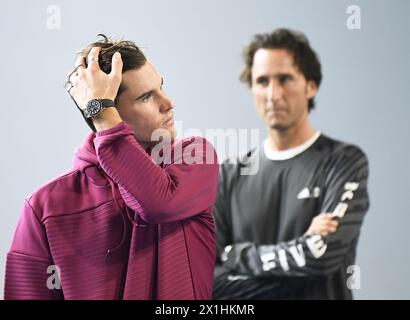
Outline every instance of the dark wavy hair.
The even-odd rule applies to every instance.
[[[239,79],[250,87],[252,86],[252,69],[254,56],[257,50],[262,49],[285,49],[292,55],[295,64],[304,76],[307,81],[311,80],[316,83],[317,87],[319,88],[322,78],[321,65],[318,57],[316,53],[311,47],[307,37],[301,32],[283,28],[279,28],[270,33],[260,34],[256,34],[250,43],[245,48],[243,52],[243,57],[245,65]],[[308,110],[311,111],[315,105],[314,98],[309,99]]]
[[[144,54],[138,46],[136,46],[134,42],[125,40],[112,40],[103,34],[98,34],[99,40],[90,44],[85,48],[77,52],[76,58],[80,57],[84,57],[85,66],[87,66],[87,60],[86,58],[93,47],[101,47],[98,60],[99,66],[101,70],[108,74],[111,72],[112,65],[112,57],[115,52],[120,52],[123,63],[122,73],[131,70],[137,70],[145,64],[147,60]],[[85,118],[82,110],[77,106],[91,130],[96,131],[95,127],[90,119]],[[124,84],[121,82],[115,101],[117,103],[118,98],[125,89]],[[66,88],[70,83],[70,76],[76,72],[76,68],[73,68],[67,77],[65,84]]]

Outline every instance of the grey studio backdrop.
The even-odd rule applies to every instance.
[[[360,288],[353,293],[357,299],[410,299],[408,233],[410,218],[408,206],[410,173],[408,169],[409,157],[409,99],[410,50],[409,41],[410,22],[406,18],[410,13],[410,1],[313,0],[309,1],[240,0],[104,1],[37,1],[7,0],[0,3],[1,51],[0,93],[2,101],[0,135],[1,164],[0,169],[0,291],[3,298],[5,261],[24,200],[38,187],[70,168],[75,148],[82,142],[88,130],[62,87],[65,74],[73,65],[75,52],[101,32],[136,41],[165,78],[165,89],[175,102],[175,119],[182,121],[184,128],[197,128],[203,132],[207,129],[260,129],[262,140],[266,135],[265,129],[255,112],[250,92],[237,80],[242,66],[241,51],[254,33],[265,32],[281,26],[303,30],[320,56],[323,66],[324,79],[317,100],[317,107],[311,116],[316,128],[330,136],[355,143],[365,150],[370,160],[370,182],[371,208],[364,222],[356,263],[360,268]],[[349,5],[359,5],[361,16],[361,28],[352,30],[347,27]]]

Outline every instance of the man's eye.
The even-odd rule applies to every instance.
[[[291,77],[287,75],[282,75],[284,76],[280,76],[278,79],[280,84],[284,84],[288,83],[291,79]]]
[[[269,82],[267,78],[258,78],[257,80],[257,84],[265,86],[268,85]]]
[[[152,96],[152,93],[148,93],[148,94],[143,97],[142,97],[141,101],[144,103],[150,102],[149,101]]]

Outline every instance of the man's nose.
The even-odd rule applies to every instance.
[[[174,104],[172,100],[167,95],[163,93],[162,95],[161,110],[162,112],[166,112],[173,108],[174,108]]]
[[[267,89],[268,100],[273,101],[277,101],[281,99],[283,95],[283,89],[280,84],[276,83],[277,82],[272,81],[269,85]]]

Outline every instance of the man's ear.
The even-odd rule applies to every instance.
[[[316,96],[318,89],[318,87],[315,81],[310,80],[308,81],[307,82],[307,89],[306,87],[307,95],[308,99],[314,98]]]

